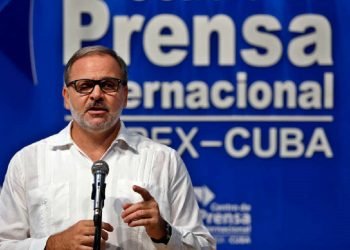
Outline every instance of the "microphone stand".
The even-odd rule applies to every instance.
[[[94,214],[93,218],[95,229],[95,233],[93,246],[93,250],[100,250],[101,235],[102,219],[102,211],[104,204],[105,194],[105,190],[106,186],[105,179],[106,175],[108,175],[109,169],[108,165],[105,161],[99,160],[94,163],[91,170],[94,177],[94,182],[92,186],[92,190],[91,199],[94,200]]]
[[[93,250],[100,250],[101,234],[101,228],[102,220],[101,216],[97,215],[94,215],[94,219],[95,231],[94,239]]]
[[[102,209],[104,204],[105,194],[105,189],[106,185],[104,182],[102,185],[97,188],[99,190],[96,190],[96,185],[93,184],[92,192],[91,196],[94,200],[96,196],[96,200],[100,201],[100,204],[98,204],[98,208],[95,208],[94,211],[93,222],[94,220],[95,232],[94,239],[93,250],[100,250],[101,235],[102,219]]]

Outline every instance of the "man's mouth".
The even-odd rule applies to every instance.
[[[104,114],[108,112],[108,109],[104,107],[95,107],[97,106],[88,108],[86,112],[93,115],[100,115]]]

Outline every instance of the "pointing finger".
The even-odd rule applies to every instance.
[[[149,192],[145,189],[139,186],[135,185],[133,185],[133,190],[141,195],[144,201],[148,201],[153,199],[153,198]]]

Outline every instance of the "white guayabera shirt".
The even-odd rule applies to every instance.
[[[113,224],[114,230],[109,236],[107,249],[131,249],[135,250],[164,249],[215,249],[215,241],[203,224],[195,198],[190,178],[183,162],[175,150],[152,141],[135,133],[130,133],[122,123],[119,134],[102,158],[109,166],[109,173],[106,179],[106,197],[103,212],[103,221]],[[59,133],[28,146],[19,151],[11,160],[0,197],[0,249],[44,249],[48,237],[53,234],[64,230],[80,220],[93,218],[93,204],[91,197],[93,178],[91,171],[92,162],[73,142],[70,135],[70,124]],[[134,184],[139,185],[147,189],[159,204],[162,217],[172,226],[172,235],[167,245],[159,243],[153,243],[143,227],[131,228],[121,220],[122,205],[126,202],[138,202],[143,198],[131,189]]]

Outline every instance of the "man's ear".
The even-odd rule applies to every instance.
[[[68,90],[66,86],[64,86],[62,90],[62,95],[64,99],[64,107],[68,110],[70,110],[70,108],[69,95]]]
[[[123,89],[124,93],[125,101],[124,99],[123,107],[125,108],[127,106],[128,96],[128,88],[126,85]]]

